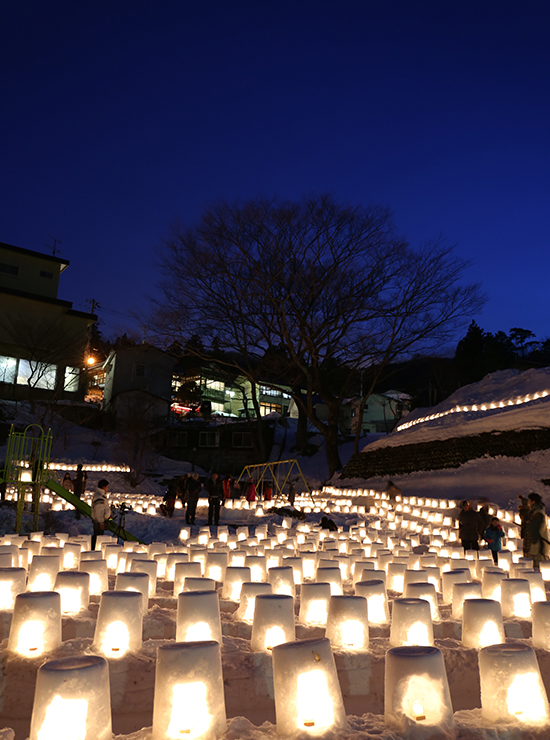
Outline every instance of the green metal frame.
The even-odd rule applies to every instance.
[[[283,490],[293,471],[297,468],[298,473],[304,483],[306,489],[313,501],[314,501],[312,493],[307,481],[302,472],[299,463],[295,458],[286,460],[245,466],[237,480],[237,484],[245,475],[254,480],[255,484],[259,484],[264,478],[268,471],[270,474],[277,492],[275,498],[284,496]],[[282,476],[282,482],[279,484],[279,471]],[[259,474],[259,477],[255,477]]]
[[[21,532],[25,500],[28,489],[32,491],[33,531],[37,531],[39,527],[39,505],[42,485],[47,475],[52,443],[52,429],[45,430],[37,424],[28,425],[23,432],[16,432],[13,423],[8,438],[5,463],[2,477],[6,484],[15,487],[17,495],[17,505],[15,529],[17,533]],[[21,480],[23,471],[29,471],[31,475],[31,481]]]

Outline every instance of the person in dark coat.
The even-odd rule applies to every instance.
[[[458,519],[459,523],[459,535],[464,551],[471,550],[479,550],[479,539],[483,532],[483,524],[482,519],[478,512],[473,509],[469,501],[462,502],[462,510],[459,515]]]
[[[528,524],[531,514],[531,509],[529,505],[529,499],[519,494],[518,499],[518,511],[520,518],[521,525],[520,526],[520,535],[523,541],[523,557],[530,557],[529,553],[531,544],[529,529]]]
[[[163,498],[163,503],[160,507],[162,513],[168,517],[172,517],[174,512],[175,505],[177,493],[177,481],[171,481],[168,485],[167,489]]]
[[[338,528],[334,521],[326,516],[323,516],[321,520],[321,528],[324,529],[337,532]]]
[[[208,511],[208,526],[212,525],[219,526],[220,507],[223,496],[223,487],[222,482],[219,478],[218,474],[214,472],[205,485],[208,495],[209,506]]]
[[[481,517],[484,531],[491,525],[493,517],[489,512],[489,503],[486,499],[481,500],[481,504],[478,509],[478,512]]]
[[[77,464],[77,471],[74,479],[73,480],[73,491],[75,496],[79,497],[80,499],[85,491],[87,480],[87,475],[83,468],[83,464]],[[75,516],[76,520],[81,518],[80,512],[77,508]]]
[[[530,542],[529,556],[533,561],[533,569],[540,570],[540,564],[541,560],[547,560],[550,553],[550,542],[545,511],[541,496],[535,493],[530,493],[528,497],[530,509],[530,517],[527,525]]]
[[[188,482],[188,501],[186,513],[186,524],[195,524],[196,509],[202,486],[199,480],[199,474],[195,472]]]
[[[290,481],[288,489],[288,501],[291,506],[294,507],[296,492],[296,488],[294,483]]]

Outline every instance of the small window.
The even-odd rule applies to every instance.
[[[28,385],[31,387],[51,390],[55,390],[57,375],[57,366],[33,361],[20,360],[18,370],[17,384],[22,385]]]
[[[225,383],[221,381],[206,379],[205,383],[205,387],[209,390],[215,391],[224,392],[225,388]]]
[[[273,412],[282,413],[282,407],[280,404],[270,403],[260,403],[260,410],[261,416],[267,415]]]
[[[14,276],[17,276],[19,271],[19,267],[17,266],[4,263],[0,263],[0,272],[6,274]]]
[[[137,364],[137,362],[134,366],[134,376],[137,378],[150,378],[152,374],[150,366],[143,364]]]
[[[232,446],[235,448],[252,448],[253,445],[252,440],[252,436],[250,432],[233,432],[232,439]]]
[[[281,391],[277,389],[272,388],[265,386],[260,385],[260,394],[275,397],[280,397],[281,395]]]
[[[169,447],[187,447],[187,432],[176,431],[174,432],[170,432],[169,437]]]
[[[16,377],[16,372],[17,362],[16,358],[5,356],[0,356],[0,382],[8,383],[11,384],[15,383]]]
[[[80,369],[72,367],[66,367],[65,370],[64,386],[64,390],[70,392],[77,392],[79,388]]]
[[[351,411],[351,418],[354,418],[356,415],[357,410],[354,408],[352,408]]]
[[[53,279],[53,274],[54,273],[42,270],[40,272],[40,276],[44,278],[51,279]]]
[[[211,431],[213,432],[208,432],[200,432],[199,437],[199,447],[219,447],[219,432]]]

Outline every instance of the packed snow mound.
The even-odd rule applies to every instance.
[[[394,433],[369,445],[369,450],[390,446],[398,446],[484,433],[526,429],[548,428],[550,418],[550,367],[521,372],[514,370],[499,371],[488,375],[479,382],[462,387],[438,405],[429,409],[418,409],[406,418]]]

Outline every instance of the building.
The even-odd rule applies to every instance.
[[[81,379],[88,331],[96,319],[95,315],[73,309],[72,303],[58,298],[59,278],[69,265],[67,260],[0,242],[0,397],[6,399],[67,399],[80,400],[84,393],[84,384]]]

